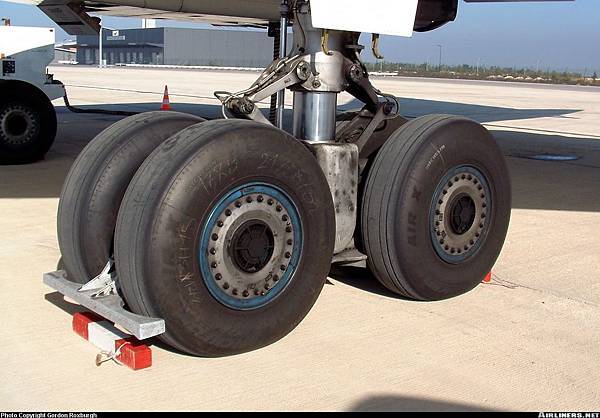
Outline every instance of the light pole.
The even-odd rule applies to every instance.
[[[99,31],[99,68],[103,68],[102,53],[103,55],[103,33],[102,22],[100,19],[99,26],[100,30]]]
[[[438,69],[441,73],[442,65],[442,51],[443,45],[439,44],[438,43],[439,53],[439,62]]]
[[[99,24],[100,28],[99,35],[99,68],[105,68],[102,57],[103,57],[103,29],[112,30],[116,30],[113,28],[103,28],[102,23],[100,20]]]

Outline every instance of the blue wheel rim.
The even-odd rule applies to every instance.
[[[261,308],[271,302],[283,293],[293,279],[301,257],[303,238],[303,230],[298,210],[289,195],[280,188],[272,184],[261,182],[254,182],[237,187],[226,193],[212,208],[200,235],[199,256],[199,265],[203,280],[210,294],[223,305],[236,310],[249,310]],[[251,288],[240,288],[237,297],[231,294],[233,284],[229,284],[230,277],[222,277],[217,279],[220,270],[219,264],[210,253],[214,231],[226,216],[227,210],[234,212],[231,216],[235,215],[235,204],[256,195],[263,197],[267,201],[272,200],[276,202],[272,207],[281,206],[281,212],[288,216],[286,224],[293,230],[287,235],[288,240],[285,244],[278,241],[278,245],[287,249],[283,254],[290,255],[285,259],[286,271],[278,270],[275,264],[272,269],[267,266],[260,272],[256,273],[256,280],[263,280],[273,285],[267,290],[263,288],[257,296],[257,287]],[[228,250],[225,245],[217,251],[223,258],[225,265],[228,261]],[[294,242],[292,246],[287,245],[290,239]],[[245,277],[252,277],[248,273],[244,273]],[[235,231],[229,231],[230,236]],[[244,292],[250,293],[244,297]],[[227,266],[231,272],[231,266]],[[227,284],[227,289],[223,288]],[[276,277],[277,281],[272,280]]]

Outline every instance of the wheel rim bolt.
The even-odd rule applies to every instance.
[[[279,278],[278,275],[273,275],[273,281],[276,282],[280,279]]]
[[[282,207],[278,205],[277,207],[276,205],[276,210],[277,212],[281,212],[282,211]]]
[[[224,283],[223,286],[224,289],[228,289],[230,287],[228,283]]]
[[[257,201],[260,203],[262,203],[264,199],[262,195],[260,195],[257,197]]]
[[[215,248],[211,248],[210,250],[210,254],[213,255],[217,254],[216,253],[216,249]]]
[[[244,290],[242,294],[243,296],[244,297],[248,297],[249,295],[249,293],[246,289],[245,292]]]
[[[238,290],[234,288],[232,291],[233,296],[234,295],[238,295]]]
[[[232,213],[231,210],[227,209],[225,212],[226,217],[227,216],[231,216]]]
[[[246,198],[246,202],[248,203],[251,203],[253,200],[251,196],[249,196]]]
[[[218,240],[218,236],[215,232],[213,235],[212,233],[212,239],[213,241],[217,241]]]
[[[287,242],[288,245],[292,245],[293,241],[290,239],[288,239]]]
[[[218,281],[222,279],[222,274],[219,273],[215,275],[215,279]]]
[[[211,267],[214,268],[212,269],[217,268],[217,262],[212,262],[211,265]]]
[[[287,259],[291,258],[291,254],[290,252],[286,252],[285,254],[285,258],[289,258]]]
[[[289,226],[286,227],[286,232],[288,232],[288,233],[292,232],[292,228]]]
[[[288,216],[286,215],[284,215],[283,214],[282,219],[284,222],[288,220]]]
[[[267,203],[269,204],[267,205],[272,205],[274,204],[274,200],[272,199],[268,199]]]
[[[218,221],[218,224],[217,222],[218,227],[223,227],[224,223],[222,221]]]
[[[240,208],[242,205],[243,204],[239,201],[236,201],[235,203],[235,207]]]

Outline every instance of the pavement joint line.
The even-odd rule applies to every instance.
[[[94,86],[79,85],[73,84],[64,84],[66,87],[83,88],[101,90],[143,94],[161,95],[165,92],[158,92],[138,90],[106,87]],[[212,100],[220,100],[215,97],[211,96],[193,95],[181,93],[170,93],[170,97],[184,97],[201,99]],[[263,100],[255,103],[264,104],[269,104],[269,101]],[[294,106],[286,104],[284,106],[291,109]]]
[[[592,138],[596,139],[600,139],[600,135],[590,134],[584,133],[586,134],[575,133],[563,131],[548,130],[536,128],[516,127],[515,126],[503,125],[492,123],[483,123],[484,126],[496,127],[501,128],[506,128],[510,129],[515,132],[524,131],[538,133],[544,133],[564,135],[568,135],[575,139],[588,139]]]

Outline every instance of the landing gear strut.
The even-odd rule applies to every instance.
[[[454,296],[472,289],[490,269],[500,251],[507,230],[510,208],[510,191],[506,167],[496,143],[482,126],[466,119],[435,115],[408,122],[400,116],[397,99],[374,88],[360,57],[359,33],[314,29],[307,1],[296,1],[293,7],[282,6],[280,47],[283,52],[248,89],[238,92],[217,92],[225,120],[207,122],[175,114],[170,116],[135,116],[102,133],[78,158],[63,191],[59,213],[59,243],[72,281],[94,277],[111,256],[116,267],[116,290],[132,313],[165,320],[166,332],[160,336],[169,345],[194,355],[219,356],[240,353],[270,344],[290,332],[308,313],[322,289],[333,257],[340,262],[366,258],[372,273],[391,291],[413,299],[432,300]],[[288,89],[294,93],[293,136],[282,130],[283,92]],[[359,112],[337,115],[337,96],[345,90],[365,104]],[[255,104],[274,95],[278,96],[275,127]],[[287,21],[293,21],[294,41],[291,54],[285,55]],[[107,189],[106,180],[117,174],[119,180]],[[374,54],[379,54],[377,36],[373,37]],[[131,146],[131,154],[121,151]]]

